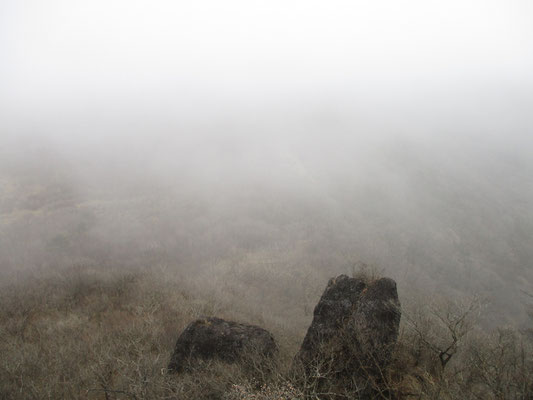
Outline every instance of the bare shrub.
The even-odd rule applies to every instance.
[[[383,276],[383,270],[378,269],[376,265],[372,264],[368,264],[364,262],[358,261],[351,264],[351,277],[353,278],[362,280],[366,285],[370,285],[379,279]]]
[[[475,297],[467,300],[448,301],[444,300],[439,302],[431,301],[427,305],[421,304],[414,312],[406,313],[405,320],[416,344],[415,351],[421,361],[424,353],[429,352],[433,359],[437,359],[440,368],[434,369],[434,365],[428,366],[433,370],[442,372],[453,357],[459,350],[466,336],[473,329],[476,315],[480,307],[479,300]]]
[[[460,383],[461,387],[471,393],[473,398],[502,399],[533,399],[533,344],[517,331],[510,329],[499,329],[491,334],[480,334],[471,342],[466,355],[465,362],[469,367]]]
[[[323,399],[335,396],[339,399],[356,399],[369,392],[375,399],[530,400],[533,395],[533,352],[531,339],[527,334],[510,328],[487,332],[475,323],[480,308],[477,300],[447,302],[414,297],[415,305],[404,310],[404,323],[390,363],[385,369],[370,360],[354,359],[360,369],[357,376],[346,376],[346,386],[341,387],[331,378],[343,366],[324,358],[308,376],[298,370],[291,371],[291,361],[309,323],[309,318],[304,318],[300,302],[293,307],[282,301],[261,305],[264,293],[255,298],[238,279],[214,282],[212,291],[198,290],[206,276],[184,277],[167,268],[154,267],[138,271],[88,266],[39,271],[33,277],[3,287],[0,296],[0,398],[8,400],[29,399],[80,399],[97,400],[142,399],[295,400]],[[213,362],[205,369],[177,377],[165,373],[176,336],[191,321],[200,315],[214,315],[257,323],[272,331],[280,347],[279,356],[267,364],[252,357],[245,366]],[[336,351],[345,351],[338,338],[323,346],[334,346]],[[277,283],[275,273],[261,276],[273,287]],[[308,283],[320,285],[320,279],[310,276]],[[304,289],[289,295],[305,297]],[[225,290],[216,287],[223,281]],[[284,274],[280,280],[293,279]],[[240,272],[236,268],[233,276],[238,277]],[[281,282],[287,288],[291,283]]]

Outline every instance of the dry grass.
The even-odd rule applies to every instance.
[[[306,312],[317,300],[317,295],[310,296],[291,275],[278,277],[266,270],[260,273],[262,289],[249,285],[253,271],[225,270],[207,281],[202,274],[186,279],[165,268],[126,272],[122,270],[100,269],[85,266],[35,274],[33,278],[2,287],[0,303],[0,399],[192,399],[259,400],[320,398],[313,392],[302,393],[289,374],[292,359],[312,317]],[[418,322],[404,324],[391,367],[382,373],[386,390],[382,391],[381,398],[458,399],[530,399],[533,367],[531,345],[519,332],[509,330],[486,333],[472,325],[455,344],[453,356],[443,367],[432,346],[445,345],[451,334],[445,320],[436,314],[407,312]],[[165,370],[177,336],[188,323],[201,315],[222,317],[260,325],[273,332],[280,346],[280,357],[265,370],[213,364],[195,374],[168,375]],[[277,285],[288,287],[293,283],[294,292],[287,291],[283,298],[266,296]],[[311,276],[307,282],[315,282],[314,291],[320,294],[324,281]],[[434,324],[426,330],[421,329],[421,323]],[[451,322],[456,321],[454,315],[448,314]]]
[[[0,311],[0,335],[3,339],[0,343],[0,399],[51,399],[188,398],[219,398],[234,385],[247,381],[244,372],[215,365],[198,375],[177,378],[166,374],[165,369],[177,336],[190,321],[203,315],[210,316],[215,315],[253,323],[260,323],[275,333],[284,354],[291,353],[296,342],[286,339],[296,327],[282,325],[277,318],[250,313],[250,305],[243,302],[237,307],[234,295],[236,287],[230,288],[226,285],[226,291],[212,290],[208,296],[198,290],[199,282],[171,279],[169,271],[157,270],[131,273],[78,267],[28,280],[17,285],[2,287]],[[287,365],[291,358],[278,360]],[[243,380],[236,381],[240,374]]]

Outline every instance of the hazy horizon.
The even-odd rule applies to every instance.
[[[0,217],[3,221],[0,237],[2,273],[73,264],[175,264],[176,270],[212,270],[218,263],[262,257],[277,259],[277,268],[315,269],[328,276],[343,270],[350,261],[363,261],[377,265],[404,285],[415,284],[457,293],[482,292],[508,320],[524,320],[522,290],[532,291],[533,180],[533,4],[527,1],[369,2],[193,1],[7,1],[0,4]]]

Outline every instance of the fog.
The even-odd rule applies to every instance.
[[[400,290],[414,286],[455,295],[479,292],[494,313],[506,323],[520,323],[525,319],[523,291],[533,292],[533,7],[530,1],[333,1],[176,1],[6,1],[0,5],[0,263],[1,275],[15,280],[41,269],[72,265],[100,265],[129,268],[163,264],[182,274],[216,275],[219,264],[254,264],[263,259],[280,271],[320,271],[325,277],[349,271],[354,262],[370,263],[401,282]]]

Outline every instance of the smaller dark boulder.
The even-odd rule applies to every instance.
[[[265,359],[273,356],[277,350],[277,346],[273,337],[270,333],[261,327],[234,322],[212,317],[213,318],[201,318],[189,324],[179,337],[167,369],[171,372],[179,372],[190,371],[196,368],[206,361],[217,360],[228,363],[243,362],[256,357]]]

